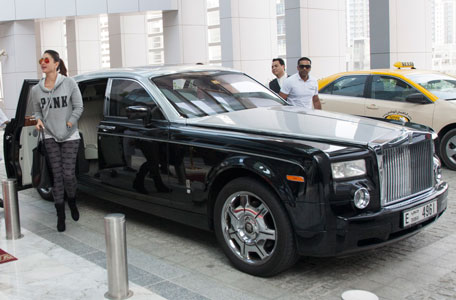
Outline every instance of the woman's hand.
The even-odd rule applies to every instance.
[[[37,121],[36,128],[37,130],[41,130],[44,129],[44,125],[41,119],[38,119]]]
[[[65,123],[67,124],[67,128],[71,128],[72,127],[72,123],[70,122]]]

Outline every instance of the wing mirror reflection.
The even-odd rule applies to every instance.
[[[423,94],[419,93],[414,93],[409,95],[405,98],[406,102],[408,102],[418,104],[425,104],[429,103],[429,102],[425,96]]]
[[[147,124],[149,120],[150,114],[150,109],[148,106],[142,105],[134,105],[132,106],[127,106],[126,108],[126,112],[128,119],[135,120],[139,119],[144,121],[144,124]]]

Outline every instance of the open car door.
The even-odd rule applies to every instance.
[[[17,106],[15,118],[11,119],[5,128],[3,144],[5,167],[8,178],[15,178],[17,181],[17,189],[20,190],[32,187],[31,183],[32,149],[36,147],[38,134],[35,128],[36,122],[32,116],[32,112],[31,91],[32,87],[38,83],[37,79],[30,80],[26,79],[23,84]]]

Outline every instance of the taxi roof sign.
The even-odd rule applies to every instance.
[[[399,69],[404,68],[408,68],[415,69],[414,64],[413,62],[396,62],[393,66]]]

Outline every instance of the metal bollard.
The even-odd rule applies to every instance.
[[[105,293],[105,298],[112,299],[125,299],[132,296],[133,292],[129,290],[128,281],[128,275],[126,241],[126,230],[125,215],[121,214],[110,214],[104,217],[106,249],[108,280],[108,292]]]
[[[6,239],[11,240],[19,239],[23,237],[21,233],[20,221],[19,212],[19,207],[16,187],[15,182],[16,184],[16,179],[7,179],[2,182],[3,195],[4,203],[5,221],[6,233]]]

